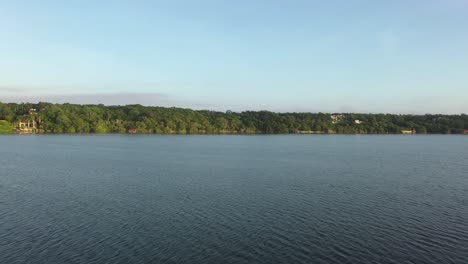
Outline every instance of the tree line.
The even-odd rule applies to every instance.
[[[267,111],[245,111],[240,113],[229,111],[224,112],[203,110],[195,110],[173,107],[169,108],[164,107],[133,105],[119,106],[89,105],[40,103],[35,104],[27,103],[0,103],[0,118],[4,131],[7,123],[14,128],[19,122],[36,121],[38,133],[139,133],[148,134],[152,133],[161,134],[275,134],[298,133],[327,133],[350,134],[362,133],[371,134],[397,134],[407,130],[414,131],[419,134],[433,133],[442,134],[462,134],[468,129],[468,116],[464,114],[458,115],[444,115],[436,114],[414,115],[378,114],[361,114],[349,113],[337,114],[315,113],[278,113]]]

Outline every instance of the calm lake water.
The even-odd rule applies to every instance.
[[[357,136],[353,135],[217,136],[140,136],[107,135],[99,136],[0,136],[0,263],[14,264],[94,263],[363,263],[468,263],[468,136]]]

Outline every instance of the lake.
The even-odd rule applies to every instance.
[[[468,136],[416,135],[329,135],[221,136],[57,135],[32,136],[0,136],[0,263],[16,264],[95,263],[384,263],[468,263]]]

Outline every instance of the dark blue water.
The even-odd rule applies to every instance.
[[[10,264],[23,263],[241,263],[468,263],[468,136],[175,136],[117,136],[0,136],[0,263]]]

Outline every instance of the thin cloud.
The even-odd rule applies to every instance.
[[[22,93],[27,92],[27,89],[23,88],[24,87],[8,86],[0,86],[0,92],[5,93]]]
[[[32,85],[34,86],[28,85],[0,85],[0,98],[3,96],[7,95],[16,96],[24,95],[39,94],[50,94],[50,95],[66,91],[74,88],[75,87],[60,86],[56,86],[50,85],[44,86]]]
[[[63,95],[65,94],[33,95],[16,95],[4,96],[0,95],[0,101],[7,102],[28,102],[32,103],[43,102],[60,103],[83,104],[93,104],[116,105],[141,104],[147,106],[164,106],[169,107],[174,106],[185,107],[196,106],[197,104],[191,104],[191,103],[171,95],[160,93],[96,93],[90,94],[71,94]]]
[[[17,94],[13,95],[0,95],[0,102],[28,103],[47,102],[56,103],[89,104],[120,105],[138,104],[146,106],[179,107],[200,110],[210,110],[223,111],[230,110],[238,112],[249,110],[265,110],[277,112],[319,112],[330,113],[339,112],[372,113],[417,114],[433,113],[450,114],[468,113],[468,109],[465,102],[467,98],[462,96],[421,96],[417,98],[401,96],[358,96],[351,99],[346,96],[340,96],[312,98],[296,101],[295,105],[291,106],[290,101],[269,101],[264,98],[237,98],[236,103],[218,98],[198,98],[178,96],[170,94],[158,93],[133,93],[123,92],[121,93],[99,93],[34,95]]]

